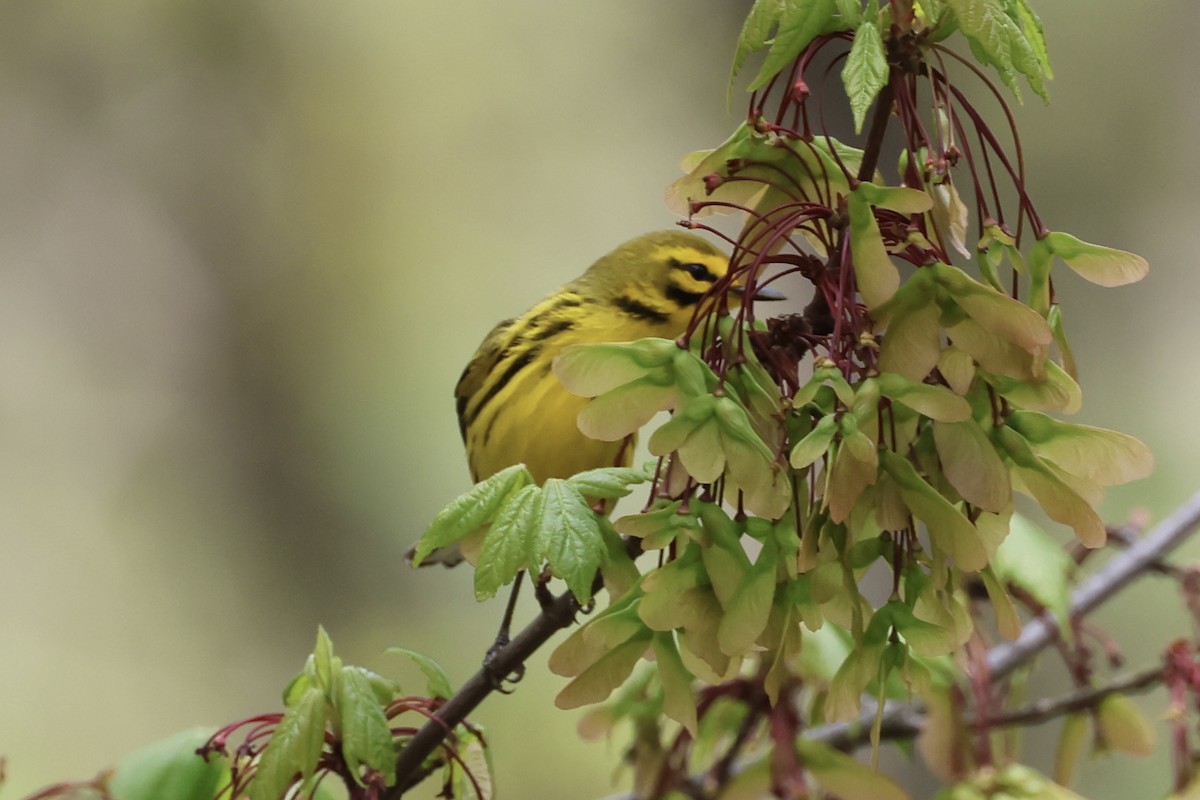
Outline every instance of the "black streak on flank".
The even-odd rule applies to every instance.
[[[539,355],[540,347],[534,346],[517,356],[481,399],[474,409],[466,424],[469,426],[474,420],[478,418],[489,401],[497,395],[520,371],[531,363]]]
[[[637,319],[658,324],[664,324],[670,320],[669,315],[626,295],[620,295],[613,302],[614,306]]]
[[[528,337],[531,341],[542,341],[555,335],[574,328],[576,324],[573,320],[563,319],[553,322],[553,323],[542,329],[538,330]]]
[[[686,307],[694,305],[703,297],[703,293],[690,292],[678,286],[671,284],[666,288],[666,296],[682,307]]]

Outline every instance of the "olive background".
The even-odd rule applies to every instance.
[[[439,659],[456,682],[469,677],[492,638],[502,603],[475,604],[468,569],[411,571],[400,557],[436,512],[469,485],[450,392],[481,336],[630,236],[673,224],[661,198],[685,153],[722,142],[743,114],[743,95],[726,108],[727,67],[747,3],[724,0],[317,3],[17,0],[0,6],[0,751],[8,760],[3,797],[19,797],[55,780],[87,778],[133,749],[179,730],[273,711],[324,624],[341,656],[422,688],[419,674],[384,648],[400,644]],[[1195,360],[1197,105],[1196,9],[1184,0],[1040,2],[1055,71],[1049,107],[1027,91],[1018,112],[1034,200],[1050,227],[1147,256],[1153,271],[1143,284],[1107,291],[1060,273],[1058,286],[1081,371],[1086,403],[1076,420],[1137,434],[1158,454],[1157,476],[1111,492],[1102,511],[1114,522],[1143,507],[1156,520],[1198,488]],[[563,681],[547,673],[540,653],[515,695],[492,698],[475,717],[489,733],[503,797],[600,797],[610,792],[619,751],[574,735],[579,713],[556,711],[551,700]],[[1097,617],[1139,667],[1190,627],[1171,586],[1147,578]],[[1084,769],[1078,789],[1092,799],[1161,796],[1169,784],[1165,725],[1157,757],[1100,759]],[[1057,722],[1029,733],[1028,760],[1046,769]],[[918,797],[933,793],[921,769],[894,762]],[[1045,691],[1067,689],[1059,663],[1044,660]],[[1138,702],[1158,721],[1166,705],[1161,690]]]

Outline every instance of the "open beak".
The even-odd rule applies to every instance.
[[[786,295],[768,287],[760,287],[755,288],[754,300],[759,301],[780,301],[786,299]],[[745,287],[737,285],[735,285],[730,288],[731,293],[741,296],[745,294]]]

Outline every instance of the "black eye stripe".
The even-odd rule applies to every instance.
[[[711,283],[717,281],[717,276],[710,271],[705,265],[694,262],[683,262],[676,259],[671,259],[671,264],[672,268],[677,269],[687,272],[690,276],[699,281]]]

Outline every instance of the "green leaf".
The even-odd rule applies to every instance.
[[[917,382],[895,373],[882,373],[877,378],[882,394],[906,406],[931,419],[947,423],[960,422],[971,418],[971,408],[968,402],[945,387]]]
[[[1007,468],[979,423],[973,420],[953,423],[935,422],[932,426],[933,436],[943,473],[950,484],[964,500],[984,510],[998,513],[1012,503],[1012,489]]]
[[[1074,570],[1074,563],[1062,547],[1024,515],[1012,514],[1009,534],[997,551],[993,564],[996,575],[1002,580],[1025,591],[1050,611],[1058,622],[1065,637],[1069,640],[1071,633],[1069,623],[1069,579]]]
[[[1020,635],[1022,624],[1012,599],[993,569],[991,567],[981,570],[979,574],[992,605],[995,625],[1001,636],[1010,640],[1014,640]]]
[[[584,397],[596,397],[648,374],[655,369],[669,366],[679,347],[673,340],[659,338],[646,338],[634,342],[581,344],[566,348],[554,361],[553,371],[563,385],[570,393]]]
[[[658,675],[664,691],[663,711],[667,716],[679,723],[695,737],[698,729],[696,702],[692,689],[693,676],[684,665],[673,637],[670,633],[655,633],[653,640],[653,645]]]
[[[389,723],[376,697],[366,671],[356,666],[346,666],[340,672],[335,684],[333,703],[337,718],[337,728],[341,734],[341,753],[353,777],[362,786],[361,769],[363,765],[382,774],[388,786],[395,783],[396,748],[392,738]]]
[[[843,429],[852,429],[844,433],[841,445],[837,447],[830,469],[824,501],[829,509],[830,519],[836,523],[846,522],[864,489],[876,482],[878,474],[878,451],[874,442],[862,432],[853,427],[852,417],[843,417]]]
[[[1017,23],[1008,15],[1003,0],[947,0],[947,4],[956,14],[961,31],[968,39],[977,58],[995,67],[1006,85],[1020,98],[1015,76],[1018,72],[1024,75],[1036,93],[1046,100],[1045,78],[1042,63]]]
[[[482,601],[494,596],[498,589],[512,581],[520,570],[541,564],[540,547],[537,540],[544,496],[543,491],[535,485],[525,485],[504,503],[484,538],[474,575],[474,587],[477,600]]]
[[[795,469],[803,469],[825,455],[839,429],[837,418],[831,415],[821,418],[811,432],[797,443],[791,452],[790,463]]]
[[[886,334],[883,338],[878,366],[879,371],[900,374],[913,381],[923,381],[938,362],[941,352],[941,311],[936,302],[937,288],[932,270],[919,268],[899,289],[888,303],[874,311],[876,322],[886,325]]]
[[[419,565],[423,559],[436,549],[452,544],[472,533],[492,520],[510,495],[534,482],[527,468],[521,463],[504,469],[478,483],[467,492],[459,497],[437,515],[416,546],[412,560],[414,566]]]
[[[717,399],[716,418],[720,427],[722,449],[726,460],[725,472],[729,489],[742,492],[742,505],[749,513],[768,519],[780,518],[790,505],[792,492],[790,476],[776,461],[774,453],[757,434],[745,409],[733,398],[726,396]]]
[[[778,30],[770,49],[758,74],[748,87],[749,91],[756,91],[766,85],[775,75],[792,62],[809,43],[819,35],[838,29],[840,21],[835,17],[835,0],[787,0],[779,24]]]
[[[687,472],[702,483],[709,483],[717,479],[724,468],[725,457],[721,447],[720,432],[715,416],[717,399],[710,394],[688,399],[676,412],[669,421],[660,426],[649,439],[648,448],[653,455],[664,456],[676,450]]]
[[[889,70],[883,40],[878,28],[872,21],[864,21],[856,30],[851,49],[842,72],[842,79],[853,113],[856,134],[861,134],[867,111],[887,82]]]
[[[1114,693],[1106,696],[1100,703],[1096,716],[1097,730],[1105,744],[1116,750],[1140,756],[1149,756],[1155,753],[1155,733],[1152,725],[1132,701],[1128,697]]]
[[[1038,455],[1053,462],[1067,473],[1104,486],[1119,484],[1147,477],[1154,471],[1154,457],[1146,445],[1132,436],[1107,429],[1063,422],[1039,413],[1024,411],[1011,413],[1006,424],[1021,433]]]
[[[552,575],[564,581],[582,606],[591,599],[593,581],[606,553],[606,548],[596,515],[582,495],[564,480],[552,479],[546,481],[542,489],[541,518],[537,526],[538,551],[548,564]]]
[[[608,467],[593,469],[574,475],[567,479],[568,484],[586,498],[615,499],[629,495],[633,485],[645,483],[652,479],[655,465],[651,463],[640,468],[626,467]]]
[[[1054,780],[1061,785],[1068,786],[1074,782],[1074,777],[1077,766],[1086,752],[1091,739],[1091,719],[1090,714],[1079,712],[1066,715],[1055,754],[1054,769]]]
[[[1044,249],[1060,259],[1079,275],[1092,283],[1107,287],[1116,287],[1136,282],[1148,275],[1149,265],[1145,258],[1132,253],[1088,243],[1064,232],[1052,232],[1047,234],[1035,244],[1033,250]]]
[[[649,634],[647,627],[638,616],[643,597],[640,592],[635,591],[615,602],[568,637],[551,655],[548,665],[551,671],[558,675],[572,677],[577,676],[601,659],[604,655],[631,638]]]
[[[784,0],[756,0],[744,23],[738,39],[729,80],[728,94],[731,101],[734,80],[748,56],[765,48],[769,40],[770,34],[784,12],[785,5]]]
[[[391,647],[384,652],[405,656],[414,662],[426,678],[426,691],[431,697],[449,698],[454,694],[452,686],[447,675],[439,663],[431,658],[411,649],[400,647]]]
[[[332,691],[333,675],[340,667],[340,660],[334,656],[332,641],[323,627],[319,625],[317,637],[311,662],[314,669],[313,676],[313,684],[327,694]]]
[[[577,417],[577,427],[586,437],[602,441],[618,441],[634,433],[643,427],[658,413],[674,407],[678,403],[676,387],[668,370],[664,369],[608,391],[593,399],[582,408]]]
[[[766,627],[776,588],[777,551],[772,542],[764,545],[753,567],[745,573],[735,594],[727,604],[717,632],[719,646],[724,653],[731,656],[740,655],[748,651]]]
[[[317,688],[311,687],[298,698],[297,704],[287,710],[273,733],[260,761],[248,793],[249,800],[278,800],[292,783],[298,773],[303,781],[312,775],[323,750],[328,711],[324,692]]]
[[[873,310],[893,297],[900,283],[899,272],[886,251],[878,224],[863,187],[871,184],[863,182],[851,192],[848,199],[848,212],[850,228],[850,241],[853,266],[858,290],[869,309]]]
[[[964,571],[978,571],[987,565],[987,554],[974,527],[966,517],[922,478],[908,460],[889,451],[882,451],[882,466],[896,483],[904,503],[927,527],[934,545],[955,561],[956,565]]]
[[[624,682],[650,645],[653,634],[647,629],[608,652],[576,677],[556,695],[555,704],[559,709],[568,709],[603,701],[616,688]]]
[[[207,742],[211,734],[210,730],[192,729],[180,732],[142,748],[122,758],[108,781],[106,795],[123,800],[212,800],[228,779],[228,764],[218,757],[207,760],[196,752]]]
[[[935,264],[928,268],[933,270],[941,287],[946,290],[962,310],[984,330],[1009,342],[1036,356],[1043,354],[1045,347],[1051,343],[1053,337],[1048,325],[1042,317],[1027,306],[1011,297],[975,280],[960,269],[947,264]]]
[[[1028,442],[1016,431],[1005,426],[994,430],[994,439],[1011,462],[1010,473],[1018,480],[1017,488],[1033,497],[1051,519],[1072,527],[1081,543],[1090,548],[1101,547],[1107,540],[1107,533],[1103,522],[1088,502],[1044,464],[1033,452]]]

